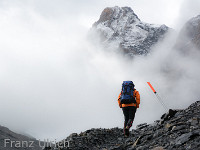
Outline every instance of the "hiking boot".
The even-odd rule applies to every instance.
[[[124,133],[125,137],[128,137],[129,135],[129,127],[127,125],[125,129],[124,128]]]
[[[125,139],[126,138],[130,137],[128,135],[124,135]]]

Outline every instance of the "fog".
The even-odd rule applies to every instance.
[[[166,105],[170,108],[185,108],[194,101],[199,100],[198,85],[200,74],[198,67],[199,63],[199,52],[195,50],[191,55],[184,56],[175,49],[173,47],[176,41],[177,33],[168,35],[165,40],[154,47],[151,54],[146,57],[136,57],[133,61],[125,58],[113,48],[105,49],[96,43],[94,46],[88,38],[88,23],[92,27],[93,20],[86,21],[86,17],[90,18],[86,14],[78,15],[70,9],[65,10],[60,4],[58,8],[53,3],[46,8],[44,3],[38,3],[37,7],[33,1],[29,3],[16,2],[13,4],[5,1],[1,3],[0,16],[1,20],[0,27],[0,92],[0,125],[3,125],[17,132],[30,134],[38,139],[61,139],[66,137],[73,132],[79,132],[92,128],[102,128],[123,127],[123,117],[122,110],[118,107],[117,98],[121,89],[121,85],[124,80],[132,80],[135,84],[137,89],[141,95],[141,103],[140,107],[137,111],[133,127],[140,123],[150,123],[159,118],[165,111],[160,104],[146,82],[151,82]],[[58,11],[51,12],[51,7]],[[105,5],[101,3],[99,9]],[[88,7],[84,5],[83,10]],[[94,21],[98,20],[97,16]]]

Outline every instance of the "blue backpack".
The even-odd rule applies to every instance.
[[[132,81],[123,81],[121,95],[121,99],[120,97],[121,104],[125,104],[136,103],[136,101],[133,95],[134,89],[134,85]]]

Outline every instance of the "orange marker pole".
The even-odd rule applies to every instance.
[[[167,113],[168,109],[167,107],[162,100],[153,87],[150,82],[147,82],[147,83],[150,87],[154,93],[157,97],[157,98],[162,105],[166,111]]]
[[[156,92],[154,88],[153,87],[150,82],[147,82],[150,87],[155,94],[156,94]]]

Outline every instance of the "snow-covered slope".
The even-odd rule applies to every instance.
[[[118,46],[124,53],[130,55],[130,56],[147,54],[150,50],[151,47],[158,42],[158,40],[162,39],[169,28],[167,26],[163,25],[155,25],[147,23],[142,22],[130,7],[123,7],[121,8],[117,6],[113,7],[109,7],[104,9],[98,21],[93,24],[92,30],[94,30],[98,32],[101,37],[101,42],[106,45],[114,44]]]

